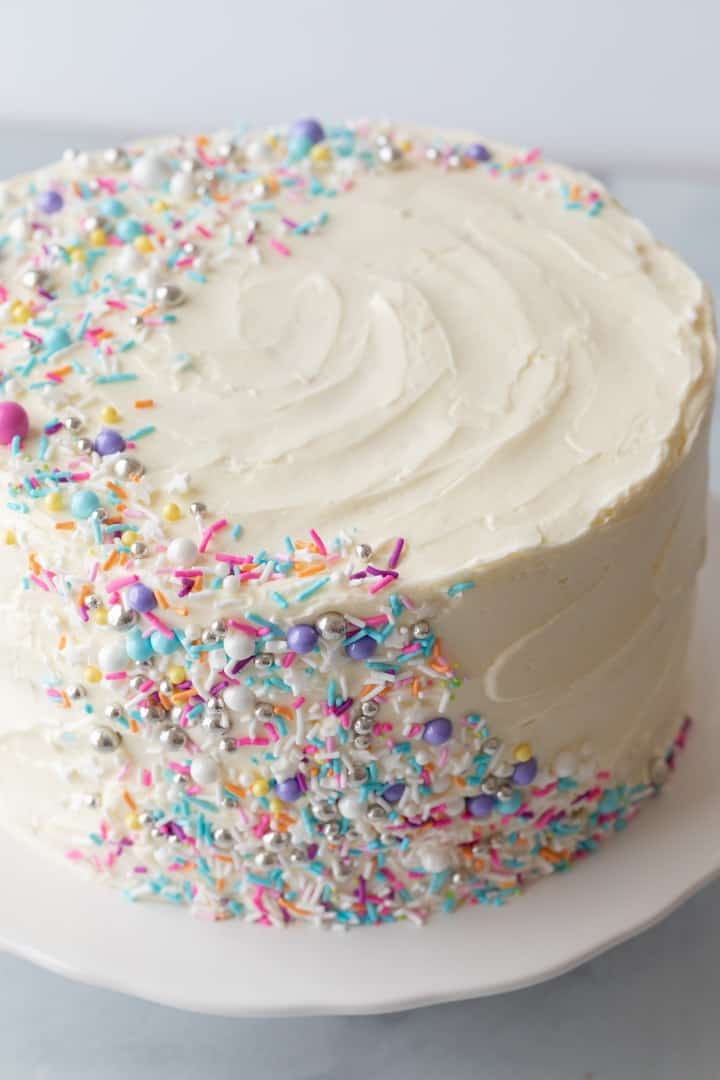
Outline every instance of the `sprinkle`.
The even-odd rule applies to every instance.
[[[470,581],[466,581],[453,584],[453,585],[448,588],[447,594],[450,598],[472,589],[475,587],[475,583]]]

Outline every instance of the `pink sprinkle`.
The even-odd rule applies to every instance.
[[[227,619],[227,625],[239,630],[257,637],[258,634],[258,628],[252,625],[233,618]]]
[[[253,561],[251,556],[243,557],[245,556],[238,556],[226,553],[217,553],[215,556],[216,561],[233,565],[244,565]]]
[[[286,668],[290,667],[296,655],[296,652],[288,651],[283,657],[281,662],[282,666]]]
[[[556,812],[556,808],[552,807],[543,813],[539,819],[535,823],[535,828],[539,830],[545,827],[552,819]]]
[[[141,782],[143,786],[148,787],[152,786],[152,776],[150,770],[146,769],[143,769],[141,775]]]
[[[108,299],[104,302],[110,307],[119,310],[126,310],[128,305],[119,300]]]
[[[115,672],[105,674],[105,679],[109,681],[117,681],[125,679],[127,676],[127,672]]]
[[[394,581],[394,576],[387,576],[378,579],[368,590],[369,594],[374,595],[390,584]]]
[[[34,574],[30,574],[30,578],[33,582],[44,590],[44,591],[49,592],[49,586],[41,578]]]
[[[298,709],[304,704],[305,700],[305,696],[299,696],[294,699],[291,703],[292,709]]]
[[[263,725],[268,734],[270,741],[274,742],[278,742],[280,738],[279,734],[276,727],[273,723],[269,721],[265,721]]]
[[[290,256],[291,252],[289,248],[275,238],[270,238],[269,244],[280,254],[286,257]]]
[[[174,631],[169,628],[164,622],[151,612],[145,612],[145,617],[158,632],[168,639],[172,639],[174,636]]]
[[[404,538],[399,537],[396,541],[392,551],[388,560],[388,569],[394,569],[397,565],[404,546]]]
[[[215,534],[220,531],[228,525],[228,521],[224,518],[212,523],[204,532],[199,546],[199,550],[202,554],[205,552],[210,541]]]
[[[136,575],[128,575],[125,577],[116,579],[106,584],[106,590],[108,593],[112,592],[116,592],[138,582],[140,578]]]
[[[78,482],[86,480],[90,478],[90,472],[72,472],[70,478],[74,482]]]
[[[328,554],[327,549],[324,543],[319,535],[314,529],[310,529],[308,534],[312,537],[313,541],[321,555],[325,556]]]

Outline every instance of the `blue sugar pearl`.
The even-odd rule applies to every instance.
[[[492,796],[484,794],[480,794],[466,800],[466,808],[468,813],[475,818],[483,818],[489,816],[494,807],[494,801]]]
[[[127,653],[129,658],[137,662],[141,662],[151,658],[153,654],[153,648],[150,636],[145,638],[139,629],[135,628],[128,633],[125,640]]]
[[[157,654],[162,655],[171,655],[178,647],[178,642],[176,636],[169,637],[157,630],[150,635],[150,639],[153,651]]]
[[[450,739],[452,732],[452,724],[451,720],[443,716],[438,716],[428,721],[425,725],[422,738],[431,745],[442,745]]]
[[[70,506],[71,512],[76,519],[85,520],[100,506],[100,500],[97,494],[90,490],[86,489],[77,491],[72,495]]]
[[[44,343],[45,347],[51,354],[69,346],[72,342],[71,336],[65,328],[61,327],[53,327],[47,331],[44,337]]]
[[[135,219],[126,217],[119,221],[115,231],[117,236],[122,240],[126,242],[131,242],[144,232],[142,225]]]
[[[142,613],[153,610],[157,605],[157,600],[154,593],[150,588],[139,582],[137,582],[129,586],[126,593],[126,597],[129,607],[135,611]]]
[[[383,798],[387,803],[392,804],[398,803],[401,799],[404,793],[406,785],[400,780],[389,785],[383,790],[382,795]]]
[[[364,660],[368,659],[376,652],[377,646],[377,641],[372,637],[367,634],[350,643],[346,648],[346,653],[351,659],[358,660]]]
[[[315,646],[318,639],[318,632],[312,624],[300,623],[292,626],[288,629],[287,636],[287,640],[288,648],[292,651],[299,654],[305,654],[311,651]]]
[[[283,802],[293,802],[297,800],[302,793],[301,785],[296,777],[291,777],[279,782],[276,787],[275,792],[276,796]]]
[[[64,202],[62,195],[57,191],[53,189],[48,189],[38,194],[36,201],[37,209],[44,213],[50,214],[55,213],[62,209]]]
[[[124,216],[128,212],[125,206],[119,199],[108,196],[102,200],[99,206],[100,213],[106,217],[119,218]]]

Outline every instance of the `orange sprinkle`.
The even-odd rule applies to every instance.
[[[172,610],[177,614],[184,617],[188,616],[189,610],[187,607],[173,607]]]
[[[123,790],[122,795],[123,800],[130,809],[130,810],[135,811],[137,808],[136,802],[127,790]]]
[[[169,605],[163,593],[159,590],[155,590],[154,594],[157,600],[159,605],[163,610],[167,610]]]
[[[186,690],[175,692],[171,696],[172,704],[180,704],[187,700],[195,694],[195,690],[191,688]]]
[[[76,522],[69,521],[65,522],[59,522],[55,523],[55,529],[60,530],[74,530],[76,526],[75,523]]]
[[[134,403],[134,408],[138,409],[142,409],[154,407],[155,403],[153,399],[143,399],[141,400],[136,400]]]
[[[171,702],[166,696],[161,693],[158,694],[162,705],[168,712],[171,706]]]
[[[274,712],[282,717],[289,722],[294,722],[294,715],[292,710],[288,706],[278,705],[274,705]]]
[[[63,691],[61,694],[62,699],[64,708],[70,708],[70,702],[66,693]]]
[[[556,864],[567,860],[569,854],[565,851],[557,853],[546,847],[544,847],[539,850],[539,854],[547,861]]]
[[[42,570],[35,554],[31,552],[28,556],[28,563],[33,573],[40,575]]]
[[[106,484],[107,488],[110,490],[120,498],[125,499],[128,497],[126,492],[112,481],[107,481]]]
[[[301,916],[307,916],[311,915],[311,912],[301,908],[292,902],[278,895],[277,899],[277,903],[282,907],[294,914]]]
[[[57,647],[59,651],[63,651],[67,643],[66,635],[62,635],[59,640]]]
[[[139,727],[137,723],[134,718],[130,717],[128,720],[130,730],[132,733],[136,733],[139,731]]]
[[[118,553],[117,549],[113,549],[103,565],[103,570],[106,571],[110,569],[118,560]]]
[[[240,785],[228,782],[225,782],[223,786],[232,794],[236,795],[240,798],[245,798],[246,794],[246,790],[242,787]]]
[[[225,885],[225,879],[222,877],[218,877],[215,882],[215,888],[218,893],[224,891]],[[226,857],[221,855],[219,858],[223,861],[225,861]]]
[[[465,782],[463,777],[452,774],[451,777],[452,782],[459,788],[463,788],[465,786]]]
[[[157,309],[157,305],[151,303],[141,310],[138,314],[141,319],[148,315],[154,313]]]
[[[62,367],[48,372],[48,374],[53,376],[62,377],[66,375],[71,373],[73,369],[70,365],[66,365]]]
[[[308,564],[296,561],[293,565],[297,576],[302,577],[315,575],[326,571],[327,567],[325,563],[308,563]]]

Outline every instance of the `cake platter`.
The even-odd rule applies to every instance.
[[[712,656],[720,619],[715,599],[720,593],[720,499],[710,503],[710,552],[700,583],[698,614],[691,651],[689,712],[698,720],[675,774],[660,797],[648,804],[632,827],[568,874],[555,875],[501,909],[474,908],[434,920],[421,930],[406,924],[341,932],[296,925],[284,930],[196,921],[183,910],[150,904],[129,904],[115,892],[90,882],[74,868],[52,863],[7,833],[0,833],[3,873],[0,894],[0,947],[68,977],[175,1007],[218,1015],[255,1016],[373,1013],[403,1009],[520,989],[561,974],[660,921],[720,872],[720,846],[716,841],[720,802],[720,726],[714,720],[720,697],[720,671]]]

